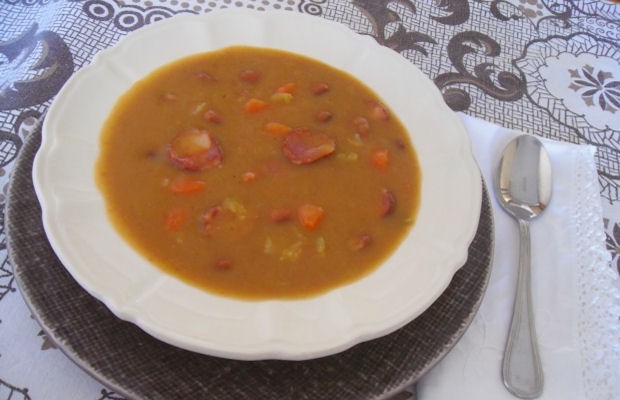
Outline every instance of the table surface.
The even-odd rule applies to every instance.
[[[0,215],[4,218],[5,196],[15,158],[27,136],[36,132],[54,96],[72,74],[90,61],[97,52],[112,45],[129,32],[156,21],[182,13],[202,13],[224,7],[242,7],[264,10],[278,9],[304,13],[340,22],[358,32],[373,36],[379,43],[397,51],[421,69],[436,85],[451,109],[513,129],[561,141],[597,146],[596,160],[608,250],[611,254],[611,268],[620,275],[620,26],[620,4],[607,0],[507,0],[469,1],[356,0],[352,1],[308,0],[0,0],[0,188]],[[0,399],[34,399],[36,383],[47,373],[40,368],[61,368],[67,380],[53,384],[54,398],[69,387],[91,394],[90,399],[122,399],[119,395],[86,375],[62,355],[33,319],[21,298],[6,251],[6,235],[3,222],[0,231]],[[19,335],[21,346],[11,346]]]

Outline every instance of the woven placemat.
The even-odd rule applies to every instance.
[[[21,150],[15,165],[8,193],[6,224],[10,259],[18,285],[26,302],[50,338],[75,362],[105,385],[129,398],[158,400],[181,399],[237,400],[242,399],[380,399],[389,397],[416,381],[448,352],[466,330],[479,306],[490,275],[493,244],[493,221],[488,194],[485,189],[478,231],[469,249],[468,261],[456,274],[448,288],[426,312],[401,329],[387,336],[363,343],[336,355],[308,361],[239,361],[207,356],[180,349],[157,340],[134,325],[116,318],[103,304],[91,296],[77,284],[57,258],[47,240],[41,221],[41,211],[32,183],[32,163],[41,139],[40,131],[29,137]]]

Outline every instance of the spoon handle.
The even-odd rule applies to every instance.
[[[531,399],[541,395],[543,387],[543,375],[536,337],[531,298],[531,258],[529,221],[518,219],[520,236],[518,280],[512,319],[503,361],[503,374],[504,384],[511,393],[520,398]]]

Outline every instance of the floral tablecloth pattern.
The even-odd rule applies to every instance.
[[[242,7],[259,10],[285,10],[304,13],[340,22],[398,52],[420,68],[437,86],[449,106],[454,110],[510,128],[561,141],[595,145],[601,199],[604,205],[605,234],[612,261],[610,267],[620,274],[620,3],[607,0],[203,0],[0,0],[0,218],[4,219],[5,197],[13,162],[26,137],[38,129],[53,98],[73,73],[90,62],[97,52],[112,45],[129,32],[162,19],[183,13],[203,13],[226,7]],[[19,370],[54,376],[54,369],[78,369],[46,337],[23,303],[7,258],[4,222],[0,221],[0,396],[0,400],[57,398],[54,392],[42,393],[36,391],[35,374],[20,374]],[[90,393],[90,399],[118,399],[122,398],[91,378],[59,383],[56,389],[61,394],[63,385],[72,384],[77,393]],[[12,346],[10,341],[18,335],[27,338],[28,345]]]

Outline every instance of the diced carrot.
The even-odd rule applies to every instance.
[[[329,91],[329,85],[326,83],[320,82],[322,83],[317,83],[312,86],[311,89],[312,93],[316,95],[320,95],[325,93]]]
[[[286,83],[280,86],[276,89],[276,93],[287,93],[292,94],[296,89],[298,84],[290,82],[288,83]]]
[[[292,128],[287,125],[277,122],[268,122],[264,127],[265,131],[272,134],[277,135],[284,135],[292,131]]]
[[[257,71],[252,69],[246,69],[248,70],[241,71],[239,74],[239,79],[245,82],[252,83],[256,83],[259,79],[261,74]]]
[[[186,214],[185,209],[180,207],[176,207],[169,210],[166,215],[164,221],[164,229],[167,231],[176,231],[180,229],[184,224],[186,220]]]
[[[265,110],[269,105],[267,102],[254,98],[249,99],[245,104],[245,111],[252,114],[255,113]]]
[[[208,109],[203,115],[203,116],[207,121],[218,124],[222,122],[222,118],[221,117],[217,112],[212,109]]]
[[[331,112],[327,111],[321,111],[317,113],[315,117],[317,121],[322,122],[326,122],[332,119],[333,115]]]
[[[248,171],[243,174],[242,177],[243,182],[248,183],[255,180],[257,176],[256,175],[254,172]]]
[[[303,227],[308,230],[312,230],[316,229],[319,224],[322,220],[324,216],[324,212],[323,208],[317,205],[308,203],[301,205],[298,209],[298,219],[302,226]]]
[[[374,167],[378,168],[380,170],[386,170],[389,164],[389,151],[386,149],[380,149],[374,151],[371,156],[371,161]]]
[[[206,188],[206,184],[203,180],[197,179],[184,177],[180,177],[173,180],[168,187],[168,188],[172,193],[188,195],[195,194],[202,192]]]

